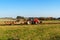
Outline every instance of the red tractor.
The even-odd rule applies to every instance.
[[[36,18],[34,18],[33,22],[34,20],[34,24],[39,24],[41,22]]]
[[[32,19],[31,19],[27,21],[27,24],[38,24],[43,22],[36,18]]]

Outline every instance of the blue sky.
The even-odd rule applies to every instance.
[[[31,17],[29,16],[34,17],[60,17],[60,0],[0,0],[0,17],[13,17],[20,16]]]

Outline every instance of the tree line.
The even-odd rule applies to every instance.
[[[16,19],[32,19],[36,18],[40,20],[60,20],[60,17],[57,18],[53,17],[29,17],[17,16]]]

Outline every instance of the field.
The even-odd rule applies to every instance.
[[[42,22],[45,24],[45,23],[48,24],[60,24],[60,20],[47,20]]]
[[[42,24],[38,25],[12,25],[0,26],[0,40],[60,40],[60,24]]]

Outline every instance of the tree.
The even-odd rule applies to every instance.
[[[16,18],[17,20],[15,21],[19,22],[21,18],[22,19],[26,19],[25,18],[21,16],[17,16]]]
[[[59,18],[56,19],[60,20],[60,16]]]
[[[25,18],[21,16],[17,16],[16,19],[23,19]]]

